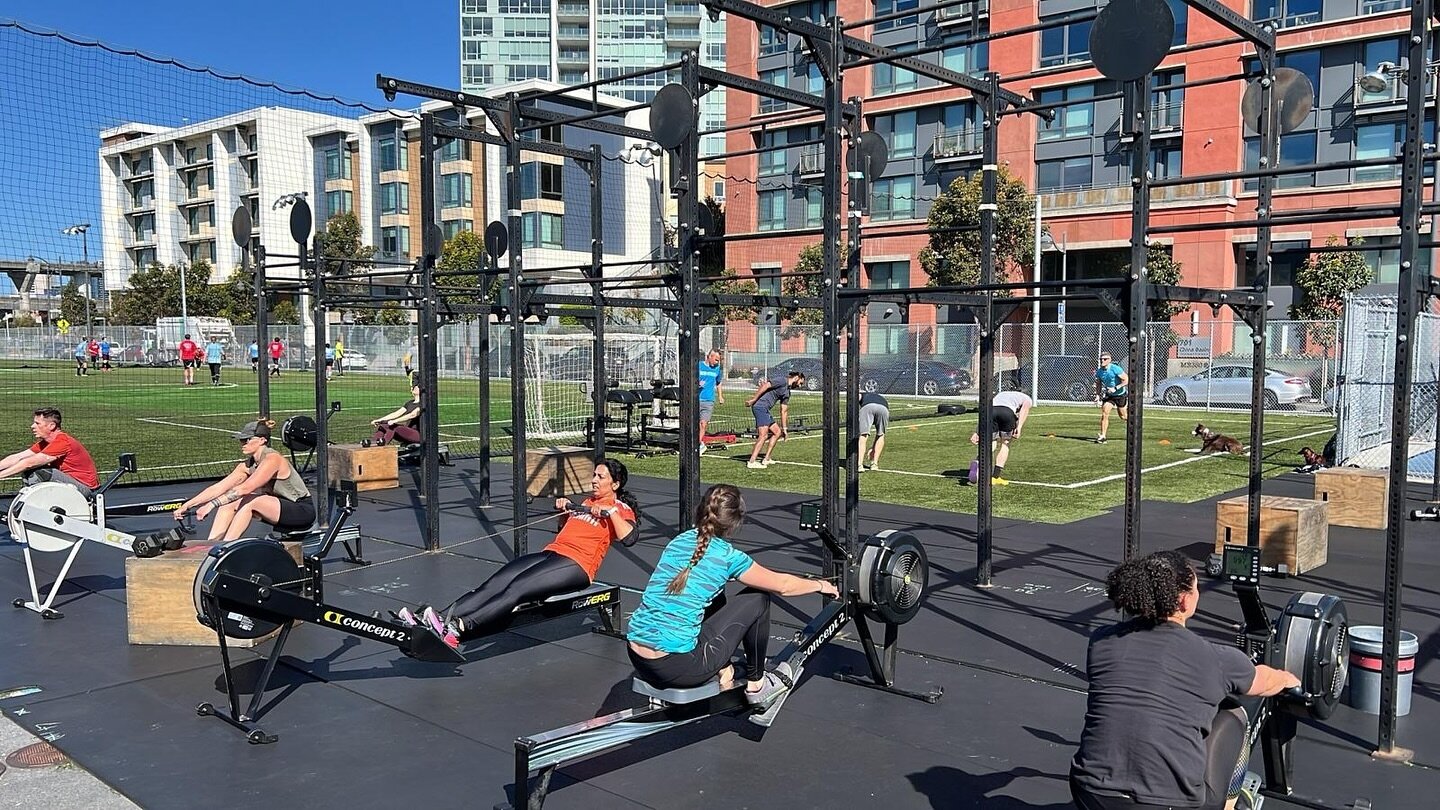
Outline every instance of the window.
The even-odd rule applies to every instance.
[[[538,128],[540,129],[527,130],[519,134],[519,139],[532,141],[556,144],[562,144],[562,131],[563,125],[549,125]]]
[[[889,115],[880,115],[875,117],[872,129],[884,137],[889,145],[889,158],[914,158],[916,145],[916,111],[909,110]]]
[[[489,0],[462,0],[462,14],[478,14],[487,13]]]
[[[408,184],[396,182],[381,184],[379,188],[380,194],[380,213],[385,214],[408,213]]]
[[[1320,94],[1321,68],[1320,50],[1314,49],[1301,51],[1293,51],[1279,54],[1276,61],[1277,67],[1289,67],[1305,74],[1310,81],[1317,97],[1317,107]],[[1258,75],[1260,70],[1258,60],[1252,58],[1246,60],[1246,75]]]
[[[1398,10],[1406,6],[1405,0],[1362,0],[1360,10],[1363,15],[1375,14]]]
[[[783,88],[788,86],[784,68],[760,71],[757,78],[760,82]],[[763,113],[782,110],[787,106],[784,101],[763,96],[758,96],[758,112]]]
[[[823,223],[823,189],[818,186],[807,186],[806,191],[806,206],[805,227],[821,227]]]
[[[1187,40],[1188,30],[1188,4],[1183,0],[1165,0],[1170,8],[1175,22],[1174,35],[1171,42],[1172,47],[1184,44]]]
[[[1382,62],[1387,62],[1392,65],[1401,65],[1401,41],[1396,39],[1386,39],[1363,43],[1362,52],[1362,63],[1356,66],[1356,81],[1355,98],[1357,103],[1389,102],[1403,98],[1400,88],[1404,85],[1398,77],[1394,77],[1387,88],[1377,93],[1369,93],[1358,86],[1359,77],[1372,70],[1378,70]]]
[[[938,158],[980,153],[983,148],[983,134],[980,126],[977,106],[972,100],[949,105],[942,109],[940,120],[942,129],[935,142],[934,156]],[[948,185],[942,184],[941,188],[948,188]]]
[[[514,65],[506,65],[507,81],[512,82],[524,81],[532,79],[549,80],[550,76],[549,65],[524,64]]]
[[[1371,243],[1368,239],[1366,247],[1379,247],[1379,250],[1364,250],[1360,252],[1372,271],[1372,284],[1397,284],[1399,276],[1400,254],[1398,236],[1378,238],[1378,243]],[[1431,251],[1423,248],[1417,254],[1415,268],[1423,277],[1430,275]]]
[[[988,41],[979,43],[954,45],[941,51],[941,66],[957,72],[977,75],[988,69]]]
[[[1401,153],[1401,145],[1403,137],[1403,124],[1399,122],[1364,125],[1355,127],[1356,139],[1356,159],[1364,159],[1393,157]],[[1402,166],[1397,164],[1388,166],[1359,167],[1355,169],[1354,178],[1356,182],[1369,182],[1394,180],[1400,177]]]
[[[867,265],[870,289],[898,289],[910,287],[910,262],[878,262]]]
[[[493,35],[493,18],[487,17],[462,17],[461,23],[462,31],[462,37],[488,37]]]
[[[145,269],[156,263],[156,248],[148,248],[146,249],[135,251],[135,269]]]
[[[825,85],[821,72],[818,65],[812,61],[807,63],[806,68],[807,73],[806,92],[815,95],[819,95],[823,94]]]
[[[915,215],[915,180],[913,176],[886,178],[875,181],[872,187],[870,221],[882,221],[912,219]]]
[[[919,4],[918,0],[875,0],[875,16],[880,16],[892,13],[918,8]],[[918,21],[918,16],[911,16],[879,22],[874,25],[874,31],[878,32],[906,26],[915,26]]]
[[[1093,166],[1091,156],[1036,162],[1037,172],[1037,190],[1044,192],[1054,192],[1089,188],[1093,182]]]
[[[399,170],[406,170],[408,166],[408,157],[404,141],[393,137],[384,137],[377,141],[377,160],[380,172]]]
[[[915,89],[917,85],[916,75],[910,71],[887,63],[880,63],[873,66],[872,80],[873,84],[872,92],[876,94],[886,94],[900,92]]]
[[[1151,149],[1151,170],[1154,178],[1159,179],[1182,176],[1181,165],[1181,148],[1177,145]]]
[[[1075,103],[1067,106],[1055,107],[1055,119],[1048,124],[1040,120],[1038,136],[1039,141],[1056,140],[1075,137],[1088,137],[1093,135],[1094,115],[1094,103]],[[1087,84],[1063,88],[1042,90],[1037,93],[1037,101],[1041,104],[1052,104],[1086,99],[1094,97],[1094,85]]]
[[[498,0],[498,14],[543,14],[548,15],[550,11],[550,0]]]
[[[522,215],[522,232],[523,248],[552,248],[559,249],[564,247],[563,219],[561,215],[542,212],[528,212]]]
[[[1296,271],[1310,256],[1310,244],[1305,241],[1284,241],[1272,243],[1271,254],[1271,286],[1292,286]],[[1242,245],[1237,245],[1237,286],[1254,286],[1256,279],[1256,243],[1247,243]]]
[[[381,243],[380,248],[382,252],[392,255],[409,254],[409,227],[382,227],[381,232]]]
[[[711,196],[713,199],[723,201],[725,198],[725,184],[723,180],[714,180],[712,183]]]
[[[1089,42],[1092,21],[1083,21],[1041,31],[1040,56],[1040,68],[1090,61]],[[1046,19],[1042,18],[1039,22],[1046,23]]]
[[[444,139],[438,151],[438,160],[442,162],[456,160],[469,159],[469,153],[468,144],[465,140],[458,139]]]
[[[214,257],[214,241],[201,241],[192,243],[187,246],[187,253],[191,263],[203,261],[213,261]]]
[[[472,203],[472,176],[467,173],[442,174],[441,181],[441,204],[443,208],[458,207],[469,207]]]
[[[353,192],[347,190],[327,191],[325,195],[327,216],[333,216],[353,211]]]
[[[442,222],[442,228],[443,238],[446,242],[452,239],[459,233],[473,231],[473,221],[469,219],[462,219],[458,220],[446,220]]]
[[[757,24],[759,29],[759,38],[758,55],[762,57],[785,53],[787,49],[787,35],[778,29],[762,24]]]
[[[494,83],[493,65],[468,64],[462,64],[462,83],[467,86],[486,86]]]
[[[1172,89],[1172,85],[1184,84],[1184,70],[1176,70],[1153,74],[1151,88],[1151,130],[1173,129],[1179,128],[1182,123],[1184,88]]]
[[[132,207],[136,208],[149,207],[153,202],[153,180],[147,180],[135,183],[131,190],[132,202]]]
[[[332,147],[325,150],[324,154],[325,174],[325,180],[346,179],[351,178],[349,152],[341,147]]]
[[[784,132],[766,131],[759,134],[757,148],[767,150],[759,153],[758,174],[762,176],[784,175],[788,168],[788,156],[785,148],[786,136]]]
[[[1316,160],[1317,134],[1313,131],[1307,132],[1293,132],[1280,137],[1278,167],[1314,164]],[[1276,179],[1275,188],[1313,187],[1315,177],[1313,173],[1280,175]],[[1246,148],[1245,169],[1259,168],[1259,137],[1247,137],[1245,144]],[[1243,188],[1248,191],[1258,189],[1258,179],[1246,179]]]
[[[779,296],[781,292],[781,280],[778,276],[779,269],[757,269],[752,270],[753,279],[757,286],[759,294],[765,296]]]
[[[563,166],[558,164],[532,162],[521,165],[521,199],[534,199],[563,200]]]
[[[1279,28],[1311,24],[1321,20],[1322,0],[1254,0],[1252,18],[1256,21],[1275,21]]]
[[[761,231],[774,230],[780,230],[786,228],[786,202],[784,190],[773,190],[769,191],[760,191],[757,196],[757,229]]]

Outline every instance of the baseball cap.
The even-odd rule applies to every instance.
[[[252,421],[245,424],[243,428],[233,434],[233,438],[243,440],[247,440],[252,437],[259,436],[269,439],[271,436],[271,430],[268,424],[257,421]]]

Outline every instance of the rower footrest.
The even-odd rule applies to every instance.
[[[632,682],[632,687],[635,692],[665,703],[679,705],[697,702],[718,695],[723,691],[718,677],[696,687],[661,689],[636,676]]]

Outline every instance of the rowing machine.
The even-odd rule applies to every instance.
[[[243,731],[251,744],[269,744],[279,739],[257,727],[266,687],[292,629],[302,621],[392,645],[408,656],[421,661],[458,664],[466,659],[428,628],[408,626],[324,603],[322,559],[355,509],[354,489],[342,489],[336,500],[337,511],[320,549],[298,566],[282,544],[266,539],[239,539],[214,546],[200,566],[195,577],[193,591],[198,621],[216,631],[228,701],[228,710],[203,701],[195,710],[199,716],[214,716]],[[249,705],[242,713],[226,639],[260,639],[279,628],[279,633],[258,680]]]
[[[850,553],[821,521],[819,503],[801,506],[801,528],[816,531],[849,571],[841,599],[832,601],[782,650],[775,660],[788,661],[797,684],[806,662],[850,621],[855,620],[872,672],[872,680],[842,673],[836,679],[934,703],[944,694],[942,689],[918,693],[893,686],[898,626],[915,617],[928,590],[928,559],[921,543],[908,533],[889,529],[869,538],[855,555]],[[718,678],[690,689],[660,689],[636,677],[631,689],[647,698],[647,706],[626,710],[516,740],[515,803],[498,803],[495,810],[541,810],[555,769],[565,764],[594,756],[655,734],[711,717],[750,711],[741,688],[721,689]],[[749,719],[768,728],[788,693]],[[876,646],[866,617],[885,623],[883,647]],[[532,785],[530,773],[539,773]]]
[[[176,529],[140,538],[106,526],[105,493],[124,475],[138,470],[134,453],[120,454],[116,471],[94,493],[93,502],[72,485],[55,482],[42,482],[25,487],[14,498],[7,513],[7,523],[13,539],[22,546],[31,592],[30,599],[15,598],[11,605],[37,612],[45,619],[62,619],[64,614],[52,606],[84,542],[89,541],[130,553],[184,541]],[[43,599],[38,586],[32,552],[69,552],[56,578]],[[121,514],[152,514],[170,511],[168,500],[113,508],[111,514],[124,510]],[[187,524],[182,529],[193,530],[193,524]]]

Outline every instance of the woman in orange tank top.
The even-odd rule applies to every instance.
[[[428,605],[415,612],[405,607],[394,614],[401,623],[426,626],[441,636],[450,647],[457,648],[462,640],[489,635],[505,629],[518,605],[588,588],[613,541],[629,546],[637,540],[638,504],[625,487],[629,473],[621,462],[612,459],[597,460],[592,478],[592,494],[578,507],[565,497],[555,501],[561,526],[555,540],[542,551],[515,557],[478,588],[457,599],[441,614]]]

